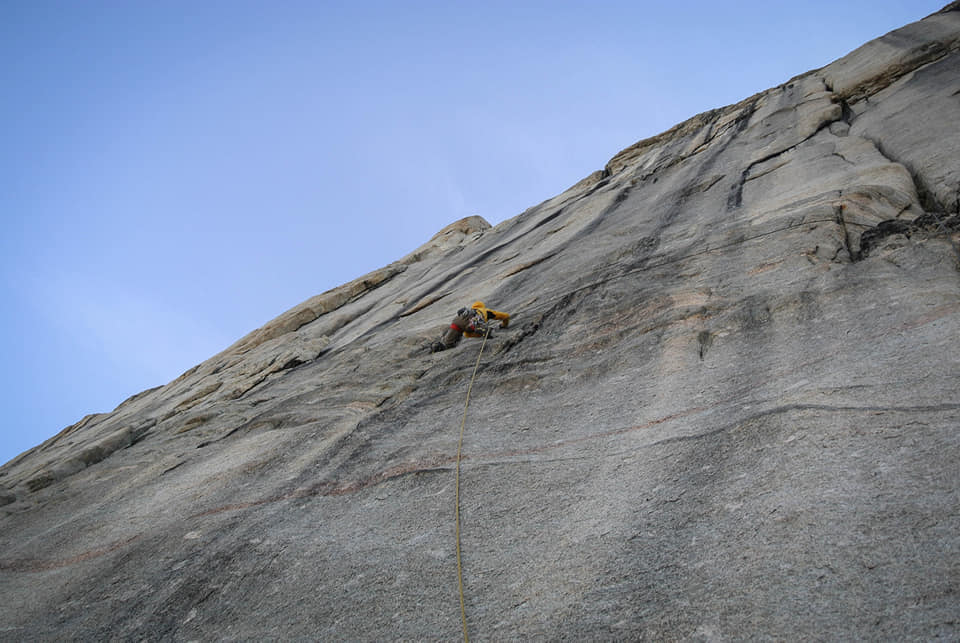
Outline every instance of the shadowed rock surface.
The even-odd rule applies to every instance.
[[[132,397],[111,413],[91,415],[0,468],[0,639],[320,640],[456,639],[461,636],[454,541],[454,473],[459,422],[480,340],[434,355],[427,350],[459,307],[478,299],[515,317],[487,343],[471,398],[461,479],[464,581],[470,635],[476,639],[960,639],[960,275],[956,245],[960,238],[960,6],[954,5],[865,45],[833,64],[639,142],[569,190],[495,227],[475,216],[452,224],[403,260],[304,302],[169,384]]]

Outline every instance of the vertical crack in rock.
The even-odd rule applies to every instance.
[[[803,144],[813,138],[823,130],[829,128],[832,123],[844,121],[842,115],[835,118],[827,119],[821,122],[814,131],[799,141],[782,149],[770,153],[750,162],[747,166],[741,173],[738,181],[733,187],[727,201],[727,210],[730,211],[739,208],[742,204],[743,190],[746,183],[752,178],[750,174],[754,167],[765,163],[784,154],[788,153],[795,150]]]
[[[743,188],[746,178],[749,173],[750,167],[748,167],[741,172],[739,179],[732,188],[727,200],[727,210],[730,211],[739,208],[742,204],[742,196]],[[743,111],[743,113],[736,119],[733,133],[731,139],[735,138],[745,130],[756,109],[756,103],[758,99],[754,98]]]
[[[843,234],[844,246],[847,252],[849,261],[852,262],[858,261],[861,257],[860,252],[856,250],[851,242],[850,232],[847,226],[844,214],[845,205],[841,202],[834,206],[835,220],[840,226]]]
[[[698,333],[697,339],[699,348],[698,352],[700,361],[704,360],[705,355],[712,345],[714,336],[710,331],[705,330]]]
[[[952,214],[960,214],[960,199],[954,202],[952,209],[946,204],[939,201],[936,196],[936,192],[927,185],[924,179],[908,161],[897,158],[886,149],[883,141],[864,132],[858,135],[871,142],[876,149],[885,159],[904,168],[911,178],[922,208],[938,225],[939,230],[951,244],[960,261],[960,249],[942,219]],[[912,226],[897,219],[891,219],[863,232],[859,241],[860,251],[851,254],[855,261],[866,257],[871,247],[875,245],[877,240],[893,234],[901,233],[909,235],[910,231],[918,229],[918,226]],[[852,250],[848,231],[844,225],[844,233],[847,240],[848,251]],[[838,211],[838,220],[843,221],[842,211]],[[865,250],[864,235],[867,239]]]

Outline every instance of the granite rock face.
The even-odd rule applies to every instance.
[[[515,317],[486,344],[471,397],[460,478],[465,610],[474,639],[960,639],[960,269],[960,6],[956,4],[866,45],[833,64],[639,142],[569,190],[493,228],[477,216],[454,223],[402,260],[305,302],[163,387],[140,393],[109,414],[91,415],[0,468],[0,639],[342,640],[453,639],[461,636],[454,539],[454,476],[458,431],[479,339],[435,355],[427,350],[459,308],[478,299]]]

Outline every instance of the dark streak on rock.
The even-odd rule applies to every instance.
[[[437,455],[432,458],[394,466],[363,479],[350,481],[325,481],[289,492],[261,499],[215,507],[190,516],[189,520],[231,511],[237,511],[289,500],[322,496],[338,496],[353,493],[403,476],[451,471],[450,463],[455,462],[455,456]],[[688,435],[675,436],[640,445],[636,449],[647,449],[675,443],[703,439],[728,432],[747,423],[766,417],[798,411],[820,411],[832,413],[887,413],[891,412],[912,413],[934,413],[960,410],[960,404],[946,404],[896,407],[892,406],[838,406],[798,403],[778,406],[755,413],[728,425],[704,432]],[[475,461],[481,465],[502,464],[518,464],[515,462],[496,462],[502,459],[533,455],[591,441],[625,435],[649,429],[655,426],[709,410],[714,407],[695,407],[644,423],[528,448],[462,456],[461,461]]]
[[[0,571],[19,573],[33,573],[49,571],[69,566],[106,555],[130,544],[139,539],[142,535],[138,534],[129,538],[115,542],[103,547],[90,550],[80,554],[64,559],[44,561],[34,559],[16,560],[0,560]]]

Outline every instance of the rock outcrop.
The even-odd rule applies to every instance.
[[[460,476],[465,609],[475,639],[960,639],[960,351],[960,254],[960,5],[956,4],[863,46],[842,59],[731,106],[711,111],[630,147],[571,189],[493,228],[477,216],[454,224],[396,263],[305,302],[165,386],[132,397],[110,413],[89,416],[0,468],[0,639],[344,640],[453,639],[461,636],[454,540],[454,474],[459,424],[479,340],[433,355],[427,349],[459,307],[478,299],[515,315],[511,327],[488,340],[472,393]]]

